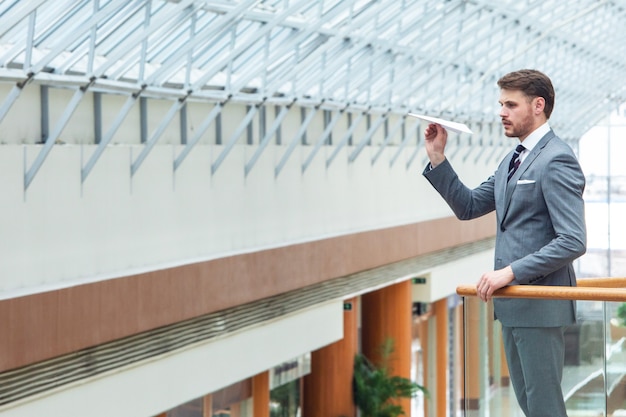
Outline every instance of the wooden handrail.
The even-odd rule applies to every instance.
[[[553,286],[531,285],[515,285],[502,288],[494,292],[493,297],[547,299],[572,300],[603,301],[626,302],[626,278],[587,278],[577,280],[578,287]],[[457,294],[461,296],[477,296],[476,285],[462,285],[457,287]]]
[[[577,285],[581,287],[590,287],[613,288],[626,288],[626,277],[615,277],[611,278],[607,277],[601,277],[597,278],[581,278],[577,280]]]

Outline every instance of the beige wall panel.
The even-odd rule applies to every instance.
[[[28,84],[22,91],[20,95],[0,124],[0,145],[11,144],[34,144],[41,141],[41,121],[40,98],[40,85]],[[7,97],[14,87],[14,83],[0,83],[0,97]]]
[[[299,130],[302,123],[301,112],[300,107],[292,106],[290,109],[288,114],[282,122],[281,127],[282,145],[288,146],[294,138],[296,134]],[[305,118],[309,111],[315,111],[312,109],[306,109]],[[299,139],[297,143],[301,143],[301,139]]]
[[[303,174],[300,168],[314,147],[297,147],[277,179],[272,172],[287,148],[283,146],[268,145],[248,177],[244,176],[244,167],[256,150],[256,146],[233,146],[215,174],[210,174],[210,166],[227,147],[198,145],[174,174],[172,164],[182,147],[155,146],[131,179],[130,167],[144,147],[108,147],[85,182],[81,186],[80,171],[94,151],[94,146],[56,145],[52,150],[27,191],[23,192],[23,172],[31,167],[41,148],[4,146],[2,154],[7,156],[0,167],[2,199],[6,202],[3,229],[10,238],[1,244],[6,261],[0,264],[0,299],[176,266],[195,263],[231,255],[365,231],[416,223],[449,216],[451,211],[420,173],[425,154],[421,148],[408,171],[406,165],[416,149],[407,147],[390,170],[386,161],[394,152],[388,148],[379,164],[370,164],[376,148],[366,147],[352,164],[347,161],[353,148],[343,147],[328,168],[325,164],[336,147],[322,147]],[[470,184],[485,178],[485,169],[453,160]]]
[[[222,134],[222,143],[224,144],[228,143],[236,130],[237,130],[242,121],[245,117],[247,113],[246,105],[237,103],[233,104],[230,103],[225,105],[225,110],[221,112]],[[246,134],[244,130],[237,140],[237,143],[242,144],[246,144]]]
[[[160,128],[161,124],[165,121],[167,115],[176,103],[175,101],[165,100],[149,99],[147,102],[148,109],[147,114],[147,141],[151,141],[156,130]],[[161,145],[176,144],[180,144],[180,122],[179,111],[176,111],[175,116],[171,118],[165,129],[158,139],[157,143]],[[139,103],[137,103],[137,107],[139,108]]]
[[[367,115],[364,115],[361,119],[359,123],[354,130],[352,137],[352,144],[355,145],[359,143],[365,136],[368,130],[367,125]],[[359,117],[360,113],[355,112],[352,117],[354,122]]]
[[[204,122],[215,106],[216,105],[212,103],[192,102],[188,102],[187,107],[187,115],[188,141],[190,141]],[[216,132],[216,121],[214,120],[202,135],[198,143],[204,145],[215,144]]]
[[[121,144],[130,145],[139,145],[141,140],[140,131],[140,109],[139,100],[136,100],[131,108],[124,118],[120,126],[115,133],[111,141],[113,145]],[[117,118],[128,99],[128,96],[114,95],[107,95],[102,95],[102,133],[103,137],[108,133],[113,123]]]
[[[385,130],[384,126],[385,122],[378,120],[382,117],[382,113],[376,113],[372,115],[372,120],[371,124],[373,127],[375,123],[381,123],[374,132],[372,138],[371,136],[370,142],[372,146],[379,146],[384,141],[385,137]]]
[[[234,256],[58,290],[0,301],[0,334],[8,335],[0,340],[0,370],[6,370],[172,323],[267,297],[443,248],[465,243],[488,237],[493,234],[493,218],[489,216],[474,222],[460,222],[451,218],[354,234]]]
[[[311,123],[307,129],[307,144],[313,146],[314,146],[324,131],[324,111],[320,109],[316,113]],[[332,112],[331,117],[332,119]]]
[[[57,140],[59,142],[68,144],[93,143],[93,107],[91,94],[85,94],[74,111],[71,117],[61,132]],[[51,134],[58,128],[59,120],[65,112],[76,90],[61,88],[49,88],[49,128]],[[31,102],[32,106],[36,102]]]

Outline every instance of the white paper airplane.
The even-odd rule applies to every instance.
[[[472,134],[473,133],[465,124],[449,121],[442,119],[434,117],[416,114],[412,113],[408,113],[409,116],[415,117],[420,119],[426,121],[433,123],[438,124],[447,129],[455,132]]]

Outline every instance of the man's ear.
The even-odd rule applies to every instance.
[[[545,106],[545,99],[542,97],[535,97],[533,101],[533,110],[536,115],[543,113]]]

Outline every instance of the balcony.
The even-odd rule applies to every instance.
[[[626,416],[626,326],[619,326],[619,311],[621,305],[626,302],[626,278],[590,278],[578,280],[578,287],[517,286],[500,289],[494,296],[512,298],[577,299],[577,323],[567,328],[565,334],[566,350],[562,386],[568,417],[611,417]],[[492,319],[491,303],[484,303],[476,297],[476,289],[472,286],[459,286],[456,293],[464,297],[463,321],[464,333],[464,369],[462,409],[468,417],[496,416],[505,417],[524,417],[518,405],[511,385],[501,340],[501,323]]]

